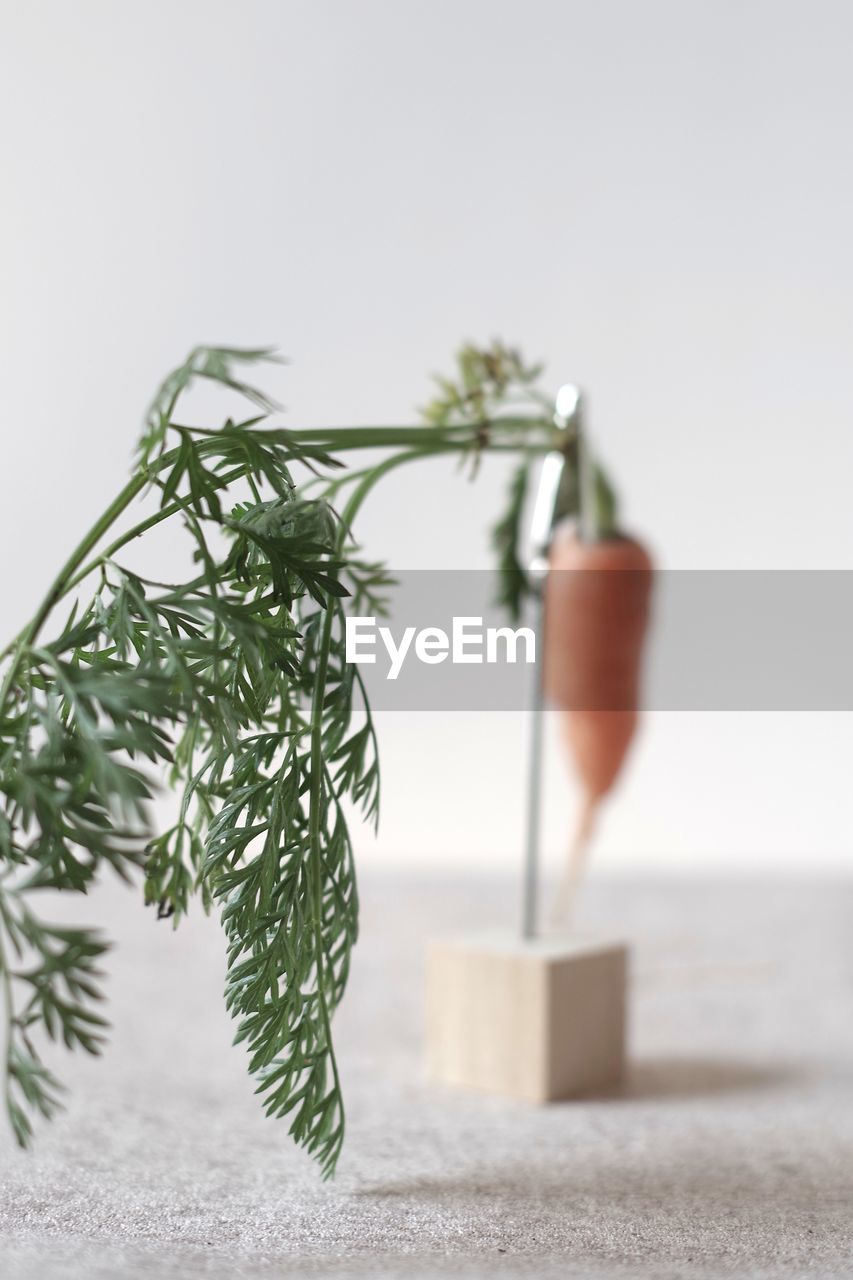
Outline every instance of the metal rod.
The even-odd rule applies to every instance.
[[[542,649],[544,644],[544,590],[540,589],[536,604],[537,615],[534,628],[536,661],[533,676],[534,681],[530,737],[530,756],[527,807],[527,819],[522,908],[522,936],[526,939],[533,939],[537,934],[540,825],[542,785],[542,767],[544,716],[544,665]]]
[[[564,453],[556,451],[546,455],[542,465],[532,519],[529,573],[536,589],[535,648],[535,663],[530,735],[530,758],[528,784],[526,835],[522,900],[522,935],[525,940],[537,936],[540,838],[543,781],[542,766],[544,740],[545,594],[548,571],[548,551],[565,460]],[[556,425],[565,429],[572,421],[580,434],[581,393],[575,385],[567,384],[558,391],[554,417]],[[590,510],[589,503],[581,502],[581,509]],[[585,462],[579,457],[579,470]],[[585,484],[581,473],[578,484]]]
[[[598,517],[595,487],[595,473],[580,401],[579,399],[575,412],[574,421],[577,444],[578,474],[578,531],[580,539],[584,542],[591,542],[598,539]]]

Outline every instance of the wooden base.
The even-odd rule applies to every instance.
[[[627,948],[621,944],[547,938],[526,941],[510,935],[491,934],[431,943],[427,963],[427,1053],[429,1074],[434,1081],[489,1091],[538,1102],[613,1091],[622,1081],[625,1063],[626,1026]]]

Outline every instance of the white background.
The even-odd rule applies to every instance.
[[[30,613],[61,557],[123,481],[139,417],[158,378],[197,342],[278,343],[294,364],[269,376],[295,424],[409,421],[460,339],[500,335],[547,361],[554,385],[571,378],[588,388],[595,441],[620,483],[627,518],[667,568],[853,568],[850,503],[853,468],[853,9],[843,3],[496,0],[228,0],[3,0],[0,63],[3,194],[0,216],[3,633],[10,632]],[[596,846],[598,868],[844,868],[850,860],[851,715],[654,715],[647,725]],[[518,716],[383,716],[385,816],[379,843],[359,834],[361,858],[510,865],[521,844],[525,727]],[[486,531],[505,487],[505,470],[493,462],[473,487],[442,465],[402,473],[377,494],[361,525],[369,548],[402,568],[488,564]],[[546,845],[558,859],[574,800],[556,750],[550,753]]]

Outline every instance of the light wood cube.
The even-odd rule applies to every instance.
[[[509,935],[485,935],[431,942],[428,950],[426,1007],[428,1071],[433,1080],[539,1102],[614,1091],[623,1079],[625,1063],[628,950],[625,945],[554,938],[526,940]]]

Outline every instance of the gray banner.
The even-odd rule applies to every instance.
[[[641,666],[640,701],[645,707],[663,710],[853,710],[853,571],[669,571],[656,573],[651,595],[651,617]],[[530,708],[542,645],[534,606],[517,625],[495,604],[498,583],[493,573],[473,571],[396,571],[396,587],[389,592],[387,617],[349,619],[350,642],[373,707],[379,710],[508,710]],[[575,641],[558,638],[548,659],[558,664],[607,662],[606,643],[588,639],[581,659]],[[595,571],[578,571],[571,576],[585,581],[554,583],[566,599],[586,599],[595,588]],[[623,709],[618,694],[613,702],[598,694],[594,705],[613,710]],[[608,589],[612,594],[619,571],[606,571]],[[513,646],[505,630],[522,628]],[[599,678],[598,690],[609,685]]]

